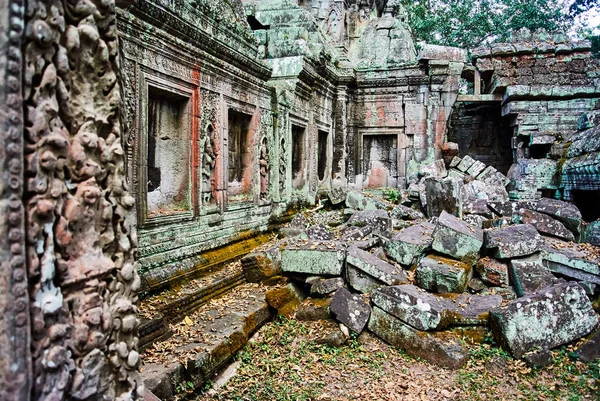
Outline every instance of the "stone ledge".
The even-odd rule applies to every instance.
[[[175,333],[169,343],[156,344],[153,350],[143,354],[144,360],[149,362],[143,367],[142,374],[146,388],[162,400],[170,400],[178,395],[178,386],[182,383],[192,382],[195,389],[200,387],[207,380],[245,345],[251,334],[264,324],[272,317],[272,313],[265,301],[264,294],[265,288],[254,284],[246,284],[231,291],[226,295],[204,306],[196,312],[186,317],[185,321],[174,327]]]

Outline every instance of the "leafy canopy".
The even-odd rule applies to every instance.
[[[572,25],[575,17],[593,7],[597,0],[576,0],[569,9],[565,1],[545,0],[401,0],[409,15],[409,23],[417,40],[421,40],[428,43],[467,48],[474,48],[493,41],[506,41],[511,31],[524,27],[532,31],[543,28],[550,32],[557,31],[567,31]]]

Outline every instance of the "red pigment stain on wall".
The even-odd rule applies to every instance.
[[[192,166],[191,180],[192,184],[192,203],[196,209],[198,203],[198,173],[200,160],[199,149],[200,128],[199,127],[200,105],[200,93],[199,86],[201,75],[199,68],[196,65],[192,71],[192,76],[193,82],[197,85],[192,94],[192,108],[191,112],[192,118],[191,134]]]

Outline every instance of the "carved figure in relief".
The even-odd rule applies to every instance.
[[[339,34],[340,25],[341,19],[340,14],[337,9],[336,10],[335,8],[330,11],[327,24],[327,31],[332,37],[336,39]]]
[[[365,21],[369,19],[370,18],[370,14],[373,6],[373,0],[358,0],[359,16],[361,21]]]
[[[216,164],[216,154],[214,150],[213,126],[209,124],[206,130],[206,135],[204,145],[202,171],[202,199],[204,204],[209,204],[213,198],[214,182],[213,174]]]
[[[286,159],[285,138],[281,138],[280,149],[279,172],[279,182],[280,192],[284,193],[283,192],[285,188],[286,174],[286,169],[287,163]]]
[[[268,173],[269,165],[269,161],[267,145],[267,141],[266,137],[261,141],[260,157],[259,161],[260,175],[260,199],[267,199],[267,193],[269,177],[269,171]]]

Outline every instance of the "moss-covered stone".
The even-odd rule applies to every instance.
[[[533,226],[526,224],[518,225],[502,228],[485,230],[485,241],[486,249],[496,257],[502,259],[520,257],[530,255],[541,250],[544,245],[544,240]]]
[[[399,232],[389,241],[385,245],[385,252],[389,257],[404,266],[410,266],[418,262],[422,256],[431,246],[433,240],[432,236],[435,226],[428,222],[423,222],[407,228]]]
[[[421,358],[433,364],[443,367],[453,369],[458,369],[465,364],[469,356],[468,351],[459,344],[458,338],[451,334],[431,333],[417,330],[393,316],[387,313],[378,307],[374,307],[368,325],[369,330],[388,343],[401,349],[411,356]]]
[[[480,228],[472,226],[443,211],[438,220],[433,236],[432,248],[436,251],[472,265],[479,259],[480,250],[483,244],[483,232]]]
[[[492,310],[490,314],[490,322],[496,341],[516,358],[520,358],[527,352],[545,347],[550,349],[575,340],[591,332],[598,325],[598,319],[584,290],[577,283],[565,283],[544,289],[540,293],[513,301],[505,307]]]
[[[415,281],[419,287],[431,291],[441,293],[461,293],[465,291],[472,272],[472,265],[464,263],[460,261],[434,255],[430,255],[422,259],[418,265],[415,274]]]
[[[281,251],[282,257],[282,271],[289,273],[304,273],[312,275],[322,275],[341,276],[346,258],[346,248],[338,242],[332,241],[317,242],[303,241],[288,245]]]

